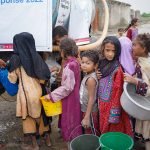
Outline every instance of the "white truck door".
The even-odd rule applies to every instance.
[[[13,40],[13,36],[16,34],[23,32],[28,32],[34,35],[37,51],[52,51],[52,1],[50,0],[0,0],[0,51],[11,51],[13,48],[13,44],[12,46]]]

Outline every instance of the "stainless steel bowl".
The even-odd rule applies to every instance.
[[[127,113],[135,118],[136,118],[140,120],[150,120],[150,97],[146,97],[136,94],[135,87],[135,85],[127,83],[124,83],[124,91],[121,97],[121,104],[123,108]]]

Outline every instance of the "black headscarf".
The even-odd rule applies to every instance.
[[[26,32],[22,32],[24,33],[17,34],[14,36],[13,41],[13,45],[14,53],[11,58],[9,64],[10,64],[8,68],[9,70],[9,72],[11,72],[18,68],[18,67],[23,66],[24,69],[28,76],[40,79],[47,80],[50,78],[50,73],[49,69],[47,65],[41,57],[36,51],[35,45],[35,41],[32,35],[32,34]]]
[[[103,78],[111,74],[116,68],[117,67],[119,66],[119,58],[121,51],[121,45],[117,37],[113,36],[110,36],[106,37],[103,41],[101,49],[102,48],[101,50],[104,50],[105,46],[105,44],[110,43],[114,44],[115,48],[115,55],[114,59],[110,61],[105,58],[101,59],[99,62],[99,69],[102,75],[102,79]]]

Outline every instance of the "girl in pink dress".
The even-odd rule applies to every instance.
[[[61,41],[60,45],[61,53],[61,57],[66,60],[65,61],[63,68],[63,72],[62,77],[61,86],[57,88],[57,89],[45,96],[46,99],[49,99],[53,101],[54,102],[58,102],[56,101],[62,100],[62,106],[61,125],[61,130],[62,136],[65,141],[70,141],[74,138],[82,134],[81,121],[81,115],[80,100],[79,96],[80,80],[80,66],[78,62],[76,57],[77,55],[78,48],[73,40],[69,38],[66,38]]]

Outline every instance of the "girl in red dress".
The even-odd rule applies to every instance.
[[[139,20],[137,18],[133,18],[131,21],[131,22],[125,30],[125,32],[127,32],[126,36],[132,41],[137,37],[138,33],[138,28]]]
[[[130,122],[129,116],[126,113],[121,106],[120,102],[120,98],[123,91],[123,83],[124,77],[123,73],[122,68],[119,62],[119,58],[121,51],[121,46],[119,40],[114,36],[109,36],[104,39],[104,40],[101,47],[101,50],[103,58],[100,60],[99,65],[99,69],[101,73],[101,78],[99,81],[99,87],[98,91],[99,105],[100,119],[99,117],[100,126],[100,130],[101,134],[108,132],[122,132],[131,136],[132,136],[132,128]]]

